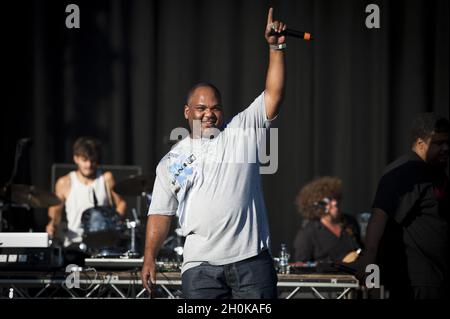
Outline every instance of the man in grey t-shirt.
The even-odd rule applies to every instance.
[[[282,22],[273,21],[271,8],[265,32],[265,37],[270,47],[270,57],[265,89],[245,110],[235,116],[228,124],[224,126],[220,91],[211,83],[199,83],[189,91],[184,111],[185,118],[189,121],[191,134],[175,145],[159,163],[148,216],[144,263],[141,275],[144,287],[151,292],[151,287],[156,281],[156,271],[155,260],[170,227],[172,216],[177,215],[182,233],[186,237],[183,255],[182,277],[183,295],[188,298],[277,298],[277,278],[269,250],[270,246],[269,230],[262,192],[257,155],[271,121],[277,115],[284,90],[285,74],[284,58],[285,38],[280,33],[287,28]]]

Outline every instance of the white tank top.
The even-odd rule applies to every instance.
[[[65,239],[64,246],[68,246],[73,243],[81,242],[82,240],[83,231],[81,223],[81,219],[84,211],[90,208],[94,207],[94,191],[97,202],[97,206],[109,206],[109,198],[108,198],[106,185],[104,177],[101,171],[98,171],[96,178],[93,183],[86,185],[80,182],[75,171],[70,172],[71,190],[65,203],[65,207],[68,225],[68,230]]]

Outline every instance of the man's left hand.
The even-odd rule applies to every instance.
[[[267,24],[265,32],[265,37],[269,45],[274,45],[281,44],[285,43],[285,36],[280,34],[282,31],[286,30],[287,26],[283,22],[275,20],[274,22],[273,17],[273,8],[270,8],[268,13]]]

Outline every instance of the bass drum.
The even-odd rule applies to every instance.
[[[123,228],[123,224],[120,223],[120,216],[112,207],[106,206],[98,206],[90,208],[83,212],[81,220],[83,231],[83,242],[87,247],[87,252],[93,255],[97,254],[101,250],[107,247],[117,247],[122,239]]]

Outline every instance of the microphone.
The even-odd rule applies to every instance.
[[[272,30],[270,34],[271,35],[283,35],[297,38],[302,39],[308,41],[313,40],[313,38],[311,34],[310,33],[296,30],[287,28],[286,30],[283,30],[280,32],[279,33],[275,31],[273,26],[272,25]]]
[[[98,205],[98,201],[94,190],[92,187],[93,199],[94,203],[94,207],[97,207]]]

